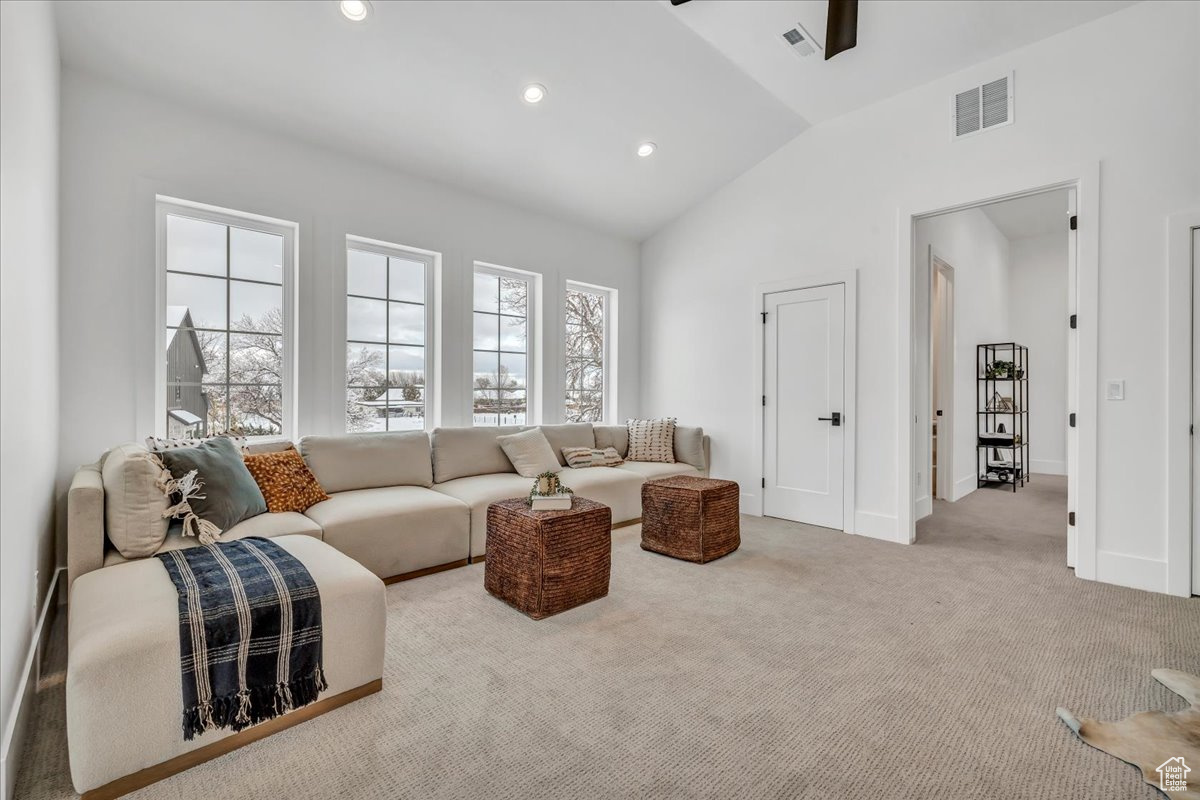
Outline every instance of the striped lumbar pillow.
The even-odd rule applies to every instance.
[[[624,462],[615,448],[609,447],[602,449],[597,449],[582,447],[563,447],[562,452],[564,457],[571,468],[583,468],[601,466],[616,466]]]
[[[674,444],[675,418],[665,418],[661,419],[643,420],[630,419],[626,422],[629,433],[629,444],[627,459],[631,461],[644,462],[675,463]]]

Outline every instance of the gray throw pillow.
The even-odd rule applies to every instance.
[[[219,437],[204,441],[196,447],[184,447],[167,450],[157,454],[175,479],[180,479],[194,469],[202,485],[196,495],[188,499],[192,512],[200,519],[213,524],[221,531],[225,531],[245,519],[267,512],[266,502],[257,484],[245,464],[237,446],[229,438]]]

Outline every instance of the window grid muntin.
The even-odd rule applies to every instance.
[[[196,332],[206,332],[224,335],[224,381],[204,381],[202,372],[201,382],[173,381],[166,375],[165,387],[168,395],[180,396],[177,390],[187,387],[219,387],[223,406],[220,424],[222,433],[230,431],[231,388],[277,388],[280,396],[280,411],[279,430],[265,435],[270,436],[282,435],[288,428],[287,401],[284,396],[287,355],[286,351],[287,313],[286,307],[287,237],[281,231],[256,229],[236,224],[221,213],[217,218],[185,213],[188,209],[161,204],[164,210],[163,237],[169,236],[169,219],[173,217],[222,226],[224,236],[224,265],[222,274],[204,273],[171,268],[164,257],[163,270],[168,288],[170,275],[180,275],[224,282],[224,307],[226,327],[221,329],[192,325],[190,329]],[[231,361],[231,337],[238,334],[275,337],[281,340],[280,383],[232,382],[228,380]],[[279,236],[280,242],[283,273],[279,282],[232,277],[232,232],[233,228]],[[280,312],[285,331],[280,333],[233,328],[232,309],[233,286],[234,282],[278,287],[280,291]],[[169,418],[173,409],[164,407],[161,412],[164,423],[169,428]],[[180,326],[164,325],[163,330],[181,330]],[[170,303],[164,296],[164,310]],[[166,353],[162,351],[161,356],[165,359]]]
[[[487,267],[477,263],[472,278],[482,275],[496,278],[496,311],[482,311],[475,308],[477,299],[476,288],[473,280],[471,303],[472,337],[471,424],[477,427],[492,427],[501,425],[501,393],[523,402],[523,422],[518,424],[528,424],[530,416],[533,360],[530,306],[534,298],[535,285],[533,277],[498,267]],[[521,356],[526,360],[522,385],[509,388],[499,387],[480,388],[475,385],[474,357],[480,354],[495,358],[495,376],[499,379],[503,355]],[[474,348],[474,322],[478,314],[496,319],[496,350]],[[504,317],[524,321],[525,337],[525,350],[506,349],[503,345],[503,322]],[[503,311],[504,281],[524,284],[525,290],[524,315]],[[475,408],[475,399],[482,394],[487,399],[494,399],[496,412],[476,413]],[[476,422],[477,417],[491,416],[495,422]]]
[[[602,422],[608,418],[611,399],[611,352],[613,345],[611,338],[612,327],[611,318],[615,290],[567,281],[564,293],[564,339],[563,344],[564,362],[564,373],[563,413],[565,422]],[[569,340],[573,327],[581,330],[583,323],[572,321],[568,311],[571,294],[594,296],[599,299],[602,328],[597,357],[571,356]],[[599,395],[597,418],[584,418],[580,413],[571,414],[570,404],[573,399],[577,408],[584,395]],[[594,365],[599,371],[601,376],[600,389],[587,388],[584,383],[587,374],[586,365]],[[579,365],[577,381],[573,385],[570,376],[572,364]]]
[[[345,338],[347,348],[352,345],[360,347],[378,347],[384,349],[383,384],[365,383],[351,383],[347,376],[344,389],[347,394],[353,391],[362,392],[380,390],[378,397],[384,397],[384,432],[394,430],[411,430],[407,428],[391,428],[391,410],[403,406],[391,406],[388,397],[388,390],[403,387],[391,385],[391,360],[393,347],[421,348],[422,352],[422,383],[420,387],[422,428],[427,428],[430,417],[430,387],[431,381],[429,357],[432,326],[430,316],[430,282],[432,278],[428,256],[411,251],[401,246],[381,243],[369,243],[348,236],[347,247],[347,283],[349,279],[349,252],[355,251],[363,254],[384,257],[384,278],[383,297],[346,291],[347,309],[350,298],[384,303],[384,339],[379,341]],[[422,294],[424,302],[391,299],[391,262],[393,258],[422,265]],[[423,344],[416,344],[391,340],[391,304],[418,306],[423,310]],[[352,432],[380,432],[370,429]],[[349,357],[345,350],[344,357]]]

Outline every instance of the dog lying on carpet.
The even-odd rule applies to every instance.
[[[1200,678],[1177,670],[1159,669],[1150,673],[1160,683],[1189,702],[1190,708],[1175,712],[1153,711],[1135,714],[1117,722],[1105,722],[1088,719],[1081,720],[1064,708],[1057,708],[1057,715],[1086,743],[1141,769],[1145,782],[1157,788],[1173,800],[1200,800]],[[1187,776],[1194,770],[1195,777]]]

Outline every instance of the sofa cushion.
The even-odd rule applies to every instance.
[[[65,712],[71,776],[76,790],[82,793],[234,735],[231,730],[212,730],[187,742],[180,733],[180,630],[177,592],[166,570],[155,560],[142,560],[88,572],[71,584]],[[329,686],[322,698],[330,698],[382,677],[386,639],[386,592],[378,579],[352,560],[309,536],[277,538],[277,543],[304,564],[312,576],[321,595],[325,673]]]
[[[517,497],[527,497],[532,487],[532,480],[513,473],[499,473],[464,477],[435,485],[433,489],[458,500],[470,507],[470,551],[472,557],[483,556],[486,551],[486,518],[487,508],[492,502]]]
[[[627,423],[629,430],[629,447],[626,457],[633,461],[671,463],[675,461],[673,448],[675,421],[673,417],[647,420],[630,419]]]
[[[129,443],[113,448],[104,458],[101,470],[104,489],[103,503],[106,531],[110,542],[126,558],[148,557],[161,546],[168,531],[168,521],[163,514],[171,505],[157,482],[163,470],[151,458],[146,448],[139,444]]]
[[[595,441],[595,447],[602,449],[609,447],[614,448],[622,459],[627,456],[629,439],[628,434],[628,427],[624,425],[594,425],[593,430]]]
[[[325,491],[330,494],[341,492],[382,487],[403,486],[429,487],[433,481],[429,436],[423,431],[372,433],[303,437],[300,442],[300,452]]]
[[[704,451],[703,440],[704,435],[701,427],[675,425],[674,432],[674,458],[676,462],[682,462],[690,465],[702,471],[707,468]]]
[[[230,438],[214,437],[204,440],[195,447],[182,447],[170,449],[157,454],[175,479],[182,479],[194,470],[199,482],[197,491],[189,497],[183,497],[195,517],[210,523],[222,532],[244,520],[267,512],[266,502],[260,489],[245,465],[241,451]]]
[[[255,536],[267,538],[289,535],[304,535],[321,539],[322,531],[319,525],[301,513],[292,512],[262,514],[243,521],[223,532],[220,539],[226,541]],[[177,520],[172,525],[160,547],[155,553],[198,546],[199,542],[195,536],[183,536],[181,524]],[[132,560],[123,556],[114,549],[105,554],[104,562],[105,566]]]
[[[520,433],[498,436],[497,441],[519,475],[529,478],[533,478],[547,472],[557,472],[561,467],[545,435],[539,430],[535,428]]]
[[[463,477],[498,473],[515,473],[515,469],[497,441],[497,436],[517,433],[528,428],[521,426],[504,426],[500,427],[458,428],[436,428],[431,434],[433,473],[434,482],[441,483]]]
[[[244,462],[262,492],[270,513],[293,512],[302,512],[313,505],[329,498],[298,452],[293,448],[284,451],[245,455]]]
[[[567,461],[562,452],[564,448],[573,447],[580,447],[593,448],[597,447],[592,423],[572,423],[540,426],[540,430],[544,433],[561,467],[567,466]]]
[[[562,470],[559,475],[562,484],[574,490],[575,495],[602,503],[610,507],[614,524],[635,520],[641,517],[641,504],[640,489],[644,479],[636,473],[622,470],[617,467],[594,467],[581,469],[567,468]]]
[[[466,559],[469,545],[469,508],[452,497],[423,487],[411,486],[396,486],[339,492],[308,509],[305,514],[322,528],[324,541],[350,556],[382,578],[386,578]]]
[[[642,462],[626,461],[617,468],[638,474],[644,480],[649,480],[678,475],[702,476],[702,471],[691,465],[682,462],[670,463]]]

